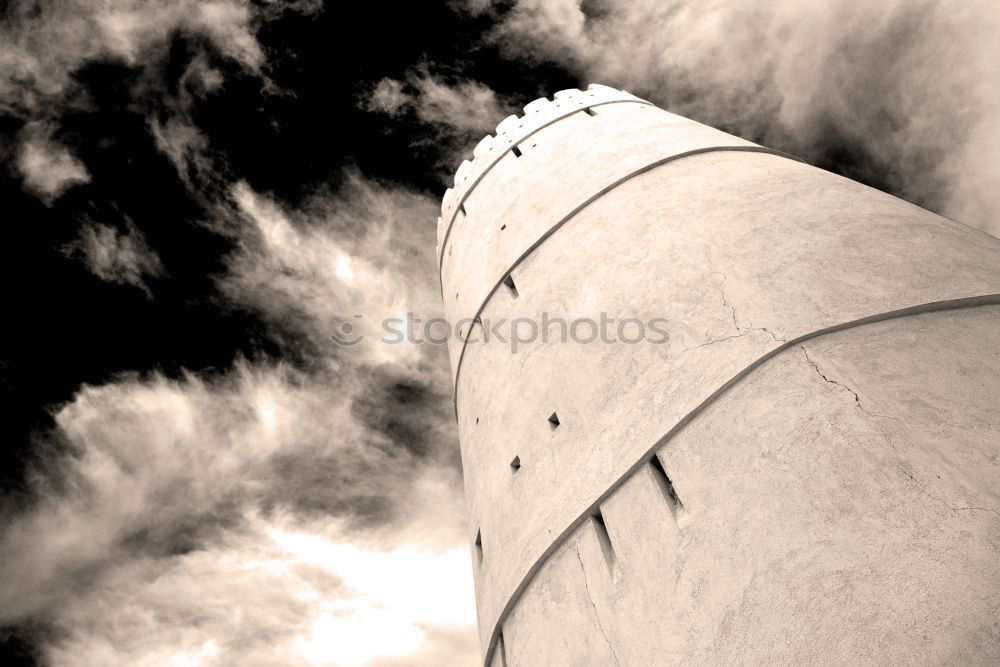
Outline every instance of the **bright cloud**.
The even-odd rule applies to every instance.
[[[347,665],[365,665],[374,658],[406,656],[415,653],[426,640],[426,627],[435,625],[471,627],[475,622],[474,600],[469,587],[461,582],[472,579],[471,562],[467,548],[455,548],[442,553],[432,553],[410,545],[384,552],[361,549],[351,544],[339,544],[314,534],[293,534],[276,531],[271,534],[276,543],[300,560],[335,574],[354,597],[343,597],[322,606],[324,611],[313,623],[308,637],[296,639],[295,646],[308,660],[321,664],[325,662]],[[306,598],[319,598],[320,592],[307,589],[303,594]]]
[[[17,158],[16,165],[24,180],[24,187],[49,205],[71,186],[89,182],[90,176],[82,162],[72,156],[66,147],[42,136],[35,135],[27,139],[21,146]]]

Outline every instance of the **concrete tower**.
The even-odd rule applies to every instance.
[[[880,192],[663,110],[624,92],[593,85],[532,102],[481,142],[444,197],[438,242],[443,296],[450,320],[473,319],[472,342],[450,342],[462,452],[481,638],[486,665],[853,664],[1000,664],[1000,240]],[[601,312],[612,318],[665,319],[669,342],[561,342],[558,328],[513,352],[508,341],[483,342],[484,324],[520,317],[599,321]],[[624,337],[635,341],[634,320]],[[591,337],[581,324],[577,340]]]

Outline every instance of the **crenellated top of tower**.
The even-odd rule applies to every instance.
[[[563,118],[579,111],[600,105],[618,102],[632,102],[649,103],[627,92],[598,84],[590,84],[586,90],[568,89],[556,92],[551,100],[543,97],[530,102],[523,107],[524,112],[522,116],[510,115],[497,125],[495,135],[487,135],[474,147],[472,159],[462,161],[455,174],[453,187],[446,190],[442,199],[442,215],[438,219],[437,238],[439,260],[456,214],[464,201],[486,173],[507,153],[534,133]]]

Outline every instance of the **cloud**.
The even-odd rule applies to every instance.
[[[170,161],[194,198],[201,200],[218,198],[228,186],[225,161],[211,148],[209,139],[193,120],[195,106],[209,95],[218,91],[224,84],[223,76],[204,53],[196,53],[188,63],[173,89],[154,75],[145,84],[149,90],[148,94],[158,100],[159,108],[147,111],[147,122],[156,146]]]
[[[404,92],[404,85],[401,81],[390,78],[384,78],[378,82],[368,98],[365,105],[369,110],[383,113],[393,116],[398,115],[405,107],[412,106],[414,102],[413,96]]]
[[[423,194],[377,183],[351,171],[338,191],[322,191],[294,209],[239,182],[218,206],[217,230],[233,237],[236,248],[217,281],[226,306],[257,311],[287,353],[287,361],[242,360],[230,368],[172,377],[129,374],[100,386],[86,386],[54,413],[56,430],[39,436],[52,453],[32,473],[34,503],[5,517],[0,542],[0,625],[35,623],[52,629],[38,641],[52,664],[269,664],[461,664],[477,657],[460,475],[445,352],[440,346],[390,345],[379,342],[379,317],[400,312],[437,312],[432,242],[437,203]],[[139,236],[95,224],[79,248],[90,264],[120,279],[143,277]],[[337,323],[358,313],[370,338],[352,348],[337,347],[328,336]]]
[[[434,271],[435,223],[440,204],[432,197],[397,186],[383,186],[349,170],[339,193],[318,193],[293,211],[239,182],[231,189],[232,210],[219,217],[229,222],[223,232],[235,236],[239,249],[228,259],[229,272],[220,281],[221,289],[235,301],[256,308],[268,321],[314,346],[315,359],[340,365],[344,361],[343,349],[336,348],[328,336],[339,331],[344,322],[350,322],[366,340],[348,351],[352,363],[391,363],[407,369],[422,368],[423,375],[441,387],[451,386],[444,370],[447,366],[443,346],[388,345],[378,341],[386,335],[381,322],[387,318],[405,318],[407,311],[431,317],[440,314],[441,304]]]
[[[442,155],[438,165],[446,169],[443,175],[449,183],[458,163],[471,153],[471,149],[484,135],[492,133],[501,119],[514,112],[515,104],[481,82],[463,78],[448,77],[432,73],[431,68],[425,65],[415,69],[402,80],[387,78],[381,80],[361,99],[361,106],[370,111],[396,118],[408,113],[431,131],[430,138],[414,139],[415,145],[433,143]]]
[[[676,112],[793,153],[885,187],[902,196],[996,234],[1000,234],[1000,191],[991,185],[1000,178],[1000,126],[994,120],[1000,104],[1000,81],[993,70],[1000,59],[1000,15],[989,0],[973,0],[959,5],[926,1],[860,2],[687,3],[652,0],[519,0],[511,9],[496,13],[503,18],[490,37],[509,57],[558,62],[573,69],[582,78],[628,89]],[[482,12],[481,1],[471,9]]]
[[[224,55],[252,71],[258,70],[263,62],[263,53],[255,37],[255,16],[250,4],[241,0],[142,0],[124,3],[107,0],[40,0],[30,3],[13,3],[0,30],[0,98],[5,109],[23,114],[44,112],[43,106],[62,95],[71,94],[76,85],[71,75],[85,62],[97,60],[117,60],[140,66],[148,51],[166,48],[171,37],[177,32],[205,37]]]
[[[124,3],[111,0],[38,0],[12,3],[0,25],[0,111],[36,126],[57,127],[65,111],[87,109],[92,103],[76,74],[89,63],[115,61],[144,72],[144,87],[155,89],[137,109],[141,110],[155,98],[163,108],[150,115],[150,124],[159,145],[185,177],[197,150],[205,153],[205,142],[189,118],[192,100],[223,85],[221,72],[209,65],[208,49],[215,50],[211,57],[237,63],[241,70],[261,78],[264,86],[270,85],[264,72],[265,54],[255,35],[260,23],[280,15],[280,9],[288,8],[308,14],[320,10],[315,2],[274,2],[258,8],[246,0],[139,0]],[[88,181],[86,168],[67,148],[33,134],[21,138],[18,164],[27,188],[49,204],[70,185]],[[170,43],[179,34],[202,38],[209,47],[198,46],[176,91],[170,92],[162,84],[159,64],[167,57]]]
[[[63,610],[69,629],[61,642],[46,656],[55,664],[72,666],[110,664],[147,665],[267,665],[272,666],[380,664],[381,660],[405,655],[406,665],[473,664],[479,651],[467,630],[475,611],[470,589],[448,586],[461,571],[471,577],[471,563],[466,550],[434,550],[407,545],[393,548],[352,545],[323,534],[330,526],[310,525],[308,533],[297,532],[280,521],[254,518],[243,533],[207,548],[172,558],[168,565],[159,560],[137,559],[117,570],[84,599],[69,599]],[[455,647],[454,633],[463,631],[466,640]],[[445,662],[432,662],[435,652],[445,652]]]
[[[383,77],[364,98],[362,106],[368,110],[394,116],[406,111],[412,111],[418,120],[430,126],[446,128],[457,134],[482,133],[491,131],[513,105],[483,83],[466,79],[450,79],[431,74],[425,66],[401,80]]]
[[[0,624],[41,618],[57,630],[43,648],[55,665],[117,664],[198,664],[249,664],[360,664],[384,654],[391,642],[331,644],[326,632],[345,632],[355,622],[411,633],[408,652],[424,649],[440,626],[446,634],[472,628],[471,582],[455,576],[468,569],[469,557],[461,536],[459,471],[438,461],[431,450],[416,451],[392,440],[393,433],[371,433],[367,419],[353,417],[354,387],[365,383],[350,372],[317,376],[281,367],[241,365],[215,379],[128,376],[114,383],[84,389],[55,415],[59,436],[71,452],[47,464],[35,477],[38,502],[26,512],[8,517],[0,546]],[[419,581],[399,588],[385,584],[415,574]],[[421,587],[439,586],[438,596],[429,598]]]
[[[90,271],[103,280],[114,283],[131,285],[141,289],[152,299],[152,294],[145,281],[146,278],[162,277],[166,274],[158,256],[147,244],[143,234],[130,222],[126,220],[126,228],[124,232],[108,225],[92,222],[82,227],[78,238],[63,249],[68,256],[79,256]]]
[[[452,83],[424,74],[412,80],[417,92],[415,110],[418,118],[425,123],[432,125],[447,125],[457,132],[481,134],[490,132],[496,125],[498,121],[511,108],[509,103],[504,101],[489,87],[479,82],[468,80],[462,80]]]
[[[23,178],[24,187],[49,205],[66,190],[74,185],[89,182],[90,176],[83,164],[71,155],[67,147],[54,141],[34,127],[22,133],[25,138],[18,151],[16,165]]]

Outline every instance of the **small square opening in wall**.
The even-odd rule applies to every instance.
[[[554,430],[560,426],[560,421],[556,412],[553,412],[551,416],[547,419],[551,429]]]
[[[523,154],[522,153],[518,146],[514,145],[511,150],[513,154],[515,157],[519,157]]]
[[[590,116],[597,116],[597,112],[591,107],[587,107],[583,109],[584,113],[585,113]]]
[[[515,456],[511,462],[510,461],[510,465],[512,472],[516,472],[520,469],[521,465],[520,461],[519,456]]]
[[[503,283],[508,289],[513,297],[517,298],[519,295],[517,288],[513,280],[512,275],[509,274],[504,278]]]
[[[506,224],[503,224],[500,228],[501,231],[505,230],[507,226]]]

